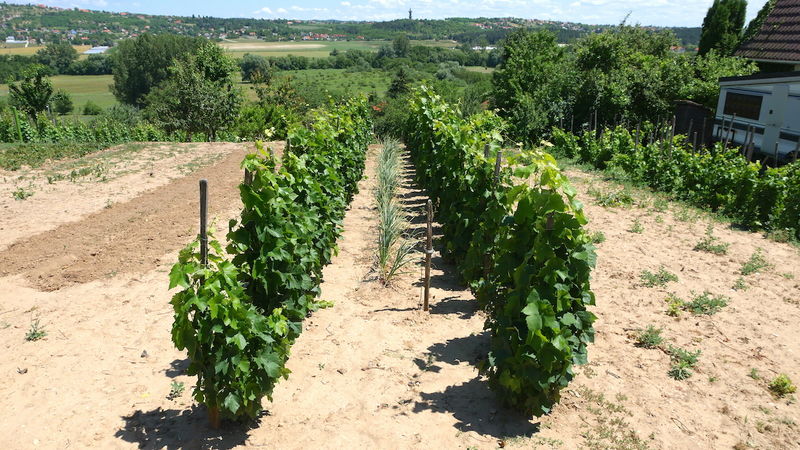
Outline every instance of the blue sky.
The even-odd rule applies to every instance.
[[[489,0],[370,0],[304,1],[294,0],[278,1],[249,0],[228,2],[213,0],[138,0],[129,2],[113,0],[37,0],[37,2],[60,7],[72,7],[157,14],[192,15],[207,15],[221,17],[242,17],[358,20],[388,20],[406,17],[409,8],[414,9],[414,16],[420,18],[471,17],[514,17],[572,21],[596,24],[618,23],[630,12],[629,22],[646,25],[681,26],[700,26],[707,9],[714,0]],[[754,17],[766,0],[751,0],[748,9],[748,21]]]

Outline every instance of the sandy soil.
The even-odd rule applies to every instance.
[[[123,263],[78,253],[93,248],[84,235],[127,225],[101,216],[113,207],[45,232],[31,232],[0,255],[7,274],[0,278],[0,339],[5,357],[0,362],[0,397],[10,414],[0,421],[0,446],[7,448],[183,448],[306,448],[310,447],[439,448],[731,448],[736,444],[762,448],[800,448],[797,405],[792,398],[777,399],[768,392],[765,380],[748,377],[753,367],[767,380],[782,372],[800,382],[797,322],[800,317],[800,272],[797,249],[718,224],[714,234],[731,245],[727,255],[719,256],[692,250],[705,233],[707,218],[694,223],[677,220],[690,215],[674,204],[660,213],[646,194],[636,193],[639,205],[626,209],[597,207],[587,191],[617,189],[593,175],[570,171],[595,229],[605,233],[593,284],[598,300],[597,343],[590,348],[590,364],[582,368],[551,416],[531,421],[501,407],[474,366],[485,353],[488,338],[482,331],[483,318],[467,290],[455,280],[452,268],[434,256],[432,313],[418,311],[421,293],[417,268],[388,288],[381,287],[371,271],[376,217],[371,193],[376,148],[372,148],[365,178],[346,218],[339,254],[325,270],[322,298],[333,302],[334,307],[314,313],[292,351],[290,379],[280,383],[266,414],[253,426],[232,426],[219,433],[207,429],[205,409],[192,404],[189,392],[194,379],[185,375],[186,357],[172,347],[169,332],[172,320],[166,276],[177,252],[194,235],[196,184],[200,176],[219,177],[211,186],[227,186],[232,196],[241,175],[232,165],[242,155],[235,149],[227,158],[184,178],[174,180],[127,201],[143,203],[116,212],[124,218],[123,210],[152,211],[160,219],[151,231],[97,243],[97,249],[121,255],[127,238],[143,256],[141,262]],[[678,382],[668,376],[669,358],[663,351],[637,348],[632,334],[650,324],[663,327],[663,335],[674,345],[702,351],[697,369],[690,379]],[[704,290],[730,297],[728,306],[714,316],[666,316],[666,293],[673,292],[685,299]],[[744,278],[748,290],[732,291],[740,266],[759,246],[774,268]],[[38,259],[52,258],[36,240],[76,257],[44,272],[16,246],[25,244]],[[638,277],[642,270],[656,271],[661,264],[680,278],[664,288],[643,288]],[[237,199],[212,195],[212,211],[222,224],[241,208]],[[424,198],[409,184],[403,194],[414,224],[419,227]],[[35,343],[24,341],[32,320],[39,319],[48,335]],[[172,381],[185,383],[187,391],[173,400],[167,399]],[[640,233],[628,232],[636,217],[644,230]]]
[[[133,199],[142,193],[164,185],[177,178],[183,177],[200,167],[215,161],[241,146],[234,144],[215,145],[170,143],[160,144],[125,144],[80,159],[54,162],[36,170],[0,171],[0,212],[0,252],[22,237],[54,229],[59,225],[77,221],[104,208]],[[33,194],[23,201],[16,200],[12,194],[19,189]]]

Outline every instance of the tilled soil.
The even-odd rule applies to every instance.
[[[0,254],[0,276],[23,273],[34,288],[46,291],[53,291],[72,285],[85,283],[120,273],[141,273],[152,269],[166,250],[175,249],[189,242],[196,233],[199,211],[198,178],[208,179],[210,214],[229,209],[239,202],[238,184],[241,180],[241,161],[244,155],[251,150],[249,145],[242,144],[231,147],[227,156],[219,162],[196,172],[190,177],[177,178],[162,186],[146,192],[126,202],[113,204],[76,222],[65,223],[52,230],[16,241]],[[223,233],[228,224],[220,224]],[[81,199],[64,199],[69,202]]]

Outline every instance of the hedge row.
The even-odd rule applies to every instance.
[[[436,205],[436,216],[443,229],[446,256],[456,262],[463,277],[471,286],[480,304],[489,313],[485,327],[491,333],[491,350],[480,367],[503,402],[524,412],[540,415],[549,411],[573,376],[572,366],[587,362],[587,344],[592,342],[594,315],[585,308],[595,302],[589,282],[595,259],[594,249],[584,229],[586,221],[572,189],[550,155],[539,151],[524,151],[510,160],[508,165],[496,166],[496,158],[501,142],[502,121],[492,113],[485,112],[465,120],[439,97],[423,87],[412,96],[405,138],[416,167],[418,180]],[[490,157],[484,157],[484,144],[490,145]]]
[[[224,253],[219,243],[212,241],[208,267],[201,264],[197,241],[182,252],[170,275],[170,287],[183,289],[172,298],[175,313],[173,340],[178,349],[189,351],[189,374],[199,377],[194,393],[196,401],[208,405],[212,424],[219,418],[254,418],[261,409],[263,396],[270,398],[275,384],[290,373],[285,364],[292,344],[301,331],[303,318],[321,305],[317,302],[323,267],[331,260],[347,205],[354,194],[363,171],[366,147],[371,138],[371,127],[366,101],[354,101],[315,112],[310,127],[294,127],[289,133],[290,150],[286,151],[280,163],[259,145],[259,153],[246,156],[243,166],[253,180],[240,186],[243,209],[240,220],[231,222],[228,237],[230,244]]]
[[[766,168],[758,162],[748,162],[736,149],[725,149],[721,142],[710,148],[695,152],[684,136],[676,136],[672,142],[668,140],[637,145],[636,135],[621,127],[606,130],[598,137],[591,131],[578,136],[556,128],[553,132],[554,151],[571,158],[576,158],[597,168],[615,171],[636,182],[645,184],[656,190],[666,192],[677,198],[728,216],[748,227],[787,230],[800,238],[800,163],[794,163],[778,168]]]

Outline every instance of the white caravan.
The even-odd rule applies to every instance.
[[[714,123],[713,138],[719,141],[729,140],[729,147],[741,147],[752,141],[756,152],[771,157],[777,156],[780,161],[787,162],[798,158],[797,153],[800,148],[800,71],[777,73],[761,73],[749,76],[720,78],[720,94]],[[751,137],[747,130],[755,131]]]

